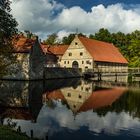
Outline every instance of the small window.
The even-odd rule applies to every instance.
[[[83,52],[80,52],[80,56],[83,56]]]
[[[80,94],[79,96],[80,100],[82,97]]]
[[[83,90],[83,87],[81,87],[81,90]]]
[[[75,41],[75,45],[78,45],[77,41],[76,43]]]
[[[69,56],[72,56],[72,53],[69,53]]]
[[[84,64],[84,61],[82,61],[82,64]]]
[[[64,64],[66,64],[66,61],[64,61]]]
[[[69,61],[66,63],[69,64]]]
[[[76,105],[72,106],[75,108],[76,108]]]
[[[71,97],[71,93],[68,93],[67,96],[70,97]]]
[[[88,88],[85,89],[88,93],[89,89]]]

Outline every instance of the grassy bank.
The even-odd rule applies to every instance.
[[[1,126],[0,124],[0,140],[31,140],[31,138],[30,138],[24,134],[20,133],[17,132],[13,130],[7,126]]]

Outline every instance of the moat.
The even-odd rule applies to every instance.
[[[115,82],[95,81],[85,81],[81,79],[63,79],[59,80],[52,80],[31,82],[17,81],[0,81],[0,124],[5,125],[9,124],[15,129],[21,128],[21,132],[25,133],[29,136],[35,137],[39,139],[60,140],[82,139],[83,140],[99,139],[100,140],[105,139],[109,140],[112,139],[116,140],[117,139],[137,140],[140,136],[140,82],[127,83],[122,81]]]

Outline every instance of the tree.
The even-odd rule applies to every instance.
[[[70,34],[68,35],[70,36],[66,37],[67,36],[63,37],[62,42],[62,44],[64,44],[68,45],[72,42],[75,37],[76,34]],[[78,36],[86,37],[84,36],[87,36],[81,33],[79,33]]]
[[[108,42],[112,42],[112,38],[111,33],[106,29],[102,28],[98,31],[100,32],[95,33],[95,35],[92,35],[90,34],[89,38],[98,40]]]
[[[11,56],[12,55],[9,55],[10,50],[11,52],[12,46],[12,39],[13,35],[17,32],[16,25],[17,27],[17,23],[16,21],[10,13],[11,9],[10,8],[10,1],[8,0],[0,0],[0,74],[5,69],[8,64],[8,63],[4,62],[7,61],[6,56],[7,58]],[[9,59],[11,59],[10,57]]]
[[[140,67],[140,40],[136,39],[132,39],[134,40],[131,40],[131,43],[128,47],[128,51],[129,53],[128,58],[130,62],[129,61],[129,66],[134,67]]]
[[[52,45],[57,44],[57,37],[58,37],[56,33],[54,33],[48,36],[48,37],[44,42],[45,44]]]
[[[11,9],[10,8],[10,1],[8,0],[0,0],[0,48],[2,48],[6,46],[6,47],[10,47],[12,36],[17,32],[16,25],[17,27],[17,23],[16,21],[10,13]],[[4,49],[5,51],[5,48]]]
[[[75,34],[69,34],[69,36],[67,37],[63,37],[62,42],[62,44],[69,45],[71,43],[75,36]]]

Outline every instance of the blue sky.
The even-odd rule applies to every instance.
[[[140,30],[140,0],[11,0],[12,2],[11,6],[13,15],[19,23],[18,29],[22,31],[29,30],[34,33],[38,34],[42,38],[46,38],[48,34],[56,33],[61,38],[70,34],[70,33],[74,33],[78,27],[78,31],[87,35],[96,33],[101,28],[105,28],[112,32],[118,32],[120,31],[124,33],[130,33],[136,30]]]
[[[140,4],[140,0],[55,0],[58,2],[62,3],[67,7],[69,8],[73,6],[79,6],[87,11],[91,10],[91,8],[93,5],[97,5],[102,4],[106,6],[113,4],[120,3],[128,5],[131,4]]]

